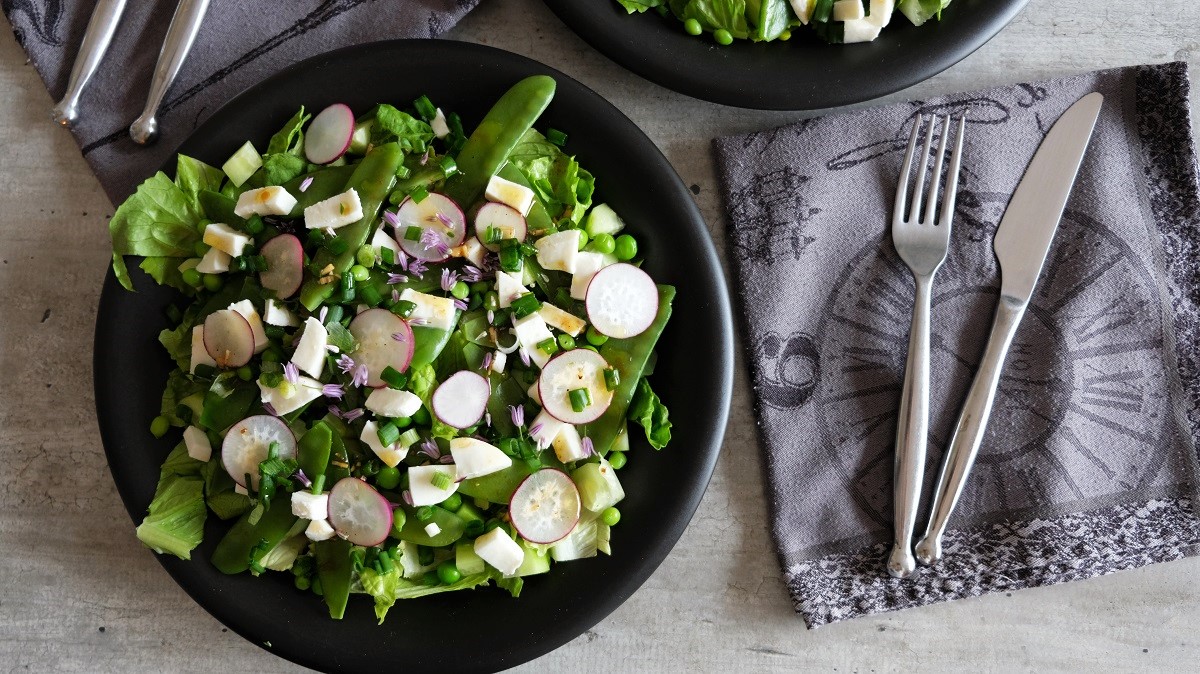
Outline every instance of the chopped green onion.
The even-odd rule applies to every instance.
[[[382,300],[382,296],[376,288],[372,285],[363,285],[358,288],[359,298],[362,303],[372,307],[378,306]]]
[[[406,448],[410,447],[420,440],[420,437],[416,429],[409,429],[399,436],[398,444],[402,447]]]
[[[440,162],[441,167],[445,176],[448,177],[452,176],[458,172],[457,164],[453,158],[449,156],[444,156]]]
[[[373,267],[377,258],[377,252],[374,246],[365,244],[360,247],[356,253],[356,260],[358,264],[364,267],[369,268]]]
[[[620,376],[618,371],[613,368],[608,368],[603,371],[604,380],[607,389],[614,392],[618,387],[620,383]]]
[[[411,175],[411,171],[408,167],[401,164],[398,168],[396,172],[396,177],[402,180],[407,178]]]
[[[419,522],[425,523],[431,521],[434,516],[434,512],[432,506],[421,506],[416,511],[416,516]],[[445,473],[439,472],[435,475],[445,475],[448,477]]]
[[[485,231],[485,243],[492,244],[498,244],[503,238],[503,234],[500,229],[490,224]]]
[[[523,262],[520,248],[518,245],[501,249],[499,256],[499,260],[501,269],[507,272],[517,273],[521,271]]]
[[[325,248],[331,253],[335,255],[340,255],[348,251],[349,245],[345,240],[335,236],[328,241],[325,245]]]
[[[261,216],[256,214],[247,219],[247,224],[246,228],[247,232],[253,235],[257,235],[263,231],[265,227],[265,224]]]
[[[414,302],[407,300],[401,300],[391,307],[391,311],[402,318],[408,318],[416,311],[417,306]]]
[[[344,308],[340,306],[336,305],[329,307],[326,317],[326,321],[325,325],[329,326],[335,323],[340,323],[340,322],[344,315]]]
[[[401,389],[408,383],[408,375],[400,372],[391,366],[386,366],[379,377],[385,381],[391,389]]]
[[[519,319],[530,315],[537,312],[541,308],[541,304],[534,293],[527,293],[512,301],[510,305],[514,315]]]
[[[440,490],[444,490],[450,487],[453,481],[448,473],[441,471],[435,472],[431,482],[434,487]]]
[[[394,423],[390,422],[377,428],[377,436],[381,444],[385,447],[390,447],[397,442],[400,436],[400,432]]]
[[[571,389],[568,395],[572,409],[577,413],[582,412],[592,403],[591,397],[589,392],[586,388]]]
[[[547,338],[537,344],[537,348],[548,355],[553,355],[557,350],[557,344],[554,338]]]
[[[404,236],[405,239],[411,241],[419,241],[421,233],[421,228],[417,226],[409,226],[405,229]]]
[[[427,122],[435,118],[436,114],[436,109],[427,95],[423,95],[414,101],[414,108],[423,119]]]
[[[426,187],[422,185],[413,190],[409,195],[415,203],[419,203],[425,199],[428,195],[428,191]]]
[[[554,145],[561,147],[566,143],[567,138],[566,134],[556,129],[551,128],[547,130],[546,137],[547,141]]]
[[[379,250],[379,257],[383,263],[390,266],[395,264],[395,253],[391,248],[381,247]]]

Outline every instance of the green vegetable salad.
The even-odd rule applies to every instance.
[[[631,14],[653,9],[663,16],[672,16],[682,22],[684,30],[691,35],[711,34],[713,40],[722,45],[730,45],[736,38],[757,41],[789,40],[797,29],[807,27],[828,43],[868,42],[874,40],[889,23],[895,11],[902,12],[913,25],[920,26],[933,17],[940,19],[941,12],[952,0],[615,0]]]
[[[614,209],[593,202],[594,177],[564,150],[566,135],[532,128],[556,91],[553,79],[539,75],[519,82],[500,98],[468,138],[459,119],[421,97],[406,111],[383,103],[357,117],[346,105],[332,105],[312,117],[302,107],[264,147],[247,142],[219,169],[180,155],[174,180],[158,172],[119,208],[111,221],[114,272],[132,290],[123,255],[139,255],[144,272],[183,293],[159,339],[176,363],[150,431],[159,438],[179,427],[183,438],[162,465],[158,488],[136,536],[154,550],[188,559],[201,540],[208,513],[232,522],[210,559],[224,574],[290,572],[297,588],[322,597],[334,619],[342,618],[351,592],[371,594],[380,622],[396,600],[494,583],[518,597],[525,577],[549,571],[551,564],[608,553],[624,492],[617,473],[628,460],[630,420],[658,450],[672,439],[668,413],[646,378],[655,363],[655,346],[670,316],[674,287],[656,284],[640,267],[642,251]]]

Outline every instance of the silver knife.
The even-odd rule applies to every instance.
[[[976,375],[966,398],[942,465],[934,497],[929,524],[915,551],[918,561],[926,565],[933,565],[942,558],[942,540],[949,518],[957,503],[982,441],[1006,356],[1018,326],[1030,300],[1089,142],[1103,102],[1102,94],[1092,93],[1083,97],[1062,114],[1040,145],[1016,190],[1000,223],[993,242],[1001,273],[1001,295],[995,314],[991,334]]]

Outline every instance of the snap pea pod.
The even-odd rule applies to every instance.
[[[325,471],[326,481],[326,489],[330,489],[337,481],[350,476],[350,461],[345,441],[338,433],[331,433],[331,439],[330,454],[327,467]]]
[[[526,217],[527,226],[530,233],[534,234],[539,232],[552,233],[557,230],[551,217],[540,199],[535,199]],[[499,177],[532,189],[531,183],[522,171],[511,163],[506,163],[498,172]]]
[[[452,331],[424,326],[412,327],[414,338],[414,353],[409,368],[417,368],[434,362],[446,347],[453,333]]]
[[[522,481],[534,472],[523,460],[515,460],[509,467],[482,477],[464,480],[460,484],[458,491],[462,495],[481,499],[492,503],[507,504]],[[552,450],[543,450],[539,456],[542,466],[561,470],[566,467],[559,461]]]
[[[212,557],[213,566],[224,574],[236,574],[248,570],[251,553],[264,539],[267,543],[261,547],[261,552],[255,556],[259,558],[281,542],[299,519],[291,513],[290,499],[283,493],[281,498],[274,499],[255,525],[250,523],[250,512],[246,513],[238,520],[217,545]]]
[[[673,286],[659,285],[659,307],[657,316],[649,328],[637,336],[626,339],[609,339],[600,349],[600,354],[619,372],[620,382],[609,407],[599,419],[586,427],[586,435],[592,439],[595,450],[602,455],[606,454],[625,427],[626,416],[638,383],[643,376],[656,344],[664,329],[671,314],[671,304],[676,292]]]
[[[339,620],[343,618],[348,599],[353,571],[353,567],[350,557],[351,544],[344,540],[334,538],[329,540],[313,543],[313,555],[316,561],[318,578],[321,584],[323,596],[328,607],[331,618]]]
[[[328,425],[322,422],[317,422],[299,439],[297,461],[300,468],[310,479],[316,476],[325,474],[329,464],[333,440],[333,434]]]
[[[455,514],[440,507],[432,506],[430,511],[431,517],[422,523],[417,516],[417,509],[404,504],[403,508],[406,517],[404,525],[399,533],[398,539],[426,546],[439,547],[453,543],[461,538],[465,530],[465,522]],[[424,529],[431,523],[436,524],[440,530],[438,534],[431,536]]]
[[[303,214],[304,209],[318,202],[333,197],[347,190],[347,184],[354,174],[356,166],[336,166],[334,167],[325,167],[298,177],[284,184],[284,188],[297,200],[289,215],[297,218]],[[312,182],[301,192],[301,186],[307,178],[312,178]]]
[[[396,143],[387,143],[372,148],[356,167],[346,187],[356,189],[362,204],[363,218],[356,222],[337,229],[337,237],[347,243],[346,251],[337,256],[323,248],[315,257],[311,267],[320,269],[332,263],[336,275],[341,276],[354,264],[357,251],[367,240],[374,228],[382,205],[396,180],[396,173],[403,159],[403,152]],[[315,311],[320,304],[333,293],[338,283],[319,284],[316,278],[308,278],[301,291],[300,301],[309,311]]]
[[[445,172],[440,165],[431,162],[423,166],[417,165],[409,166],[410,174],[406,177],[398,180],[389,198],[389,202],[393,204],[399,204],[410,194],[420,187],[424,187],[429,191],[436,191],[437,184],[445,178]]]
[[[448,195],[464,208],[469,208],[482,194],[490,178],[499,171],[516,144],[542,114],[554,96],[556,84],[553,78],[543,75],[527,77],[513,85],[492,107],[469,137],[456,158],[459,172],[448,180],[445,189]]]
[[[244,219],[236,215],[234,211],[237,201],[236,197],[231,196],[210,190],[201,190],[197,196],[199,203],[206,217],[211,221],[230,225],[242,230],[247,223]]]
[[[205,394],[203,406],[199,421],[202,427],[218,432],[223,431],[247,416],[250,409],[260,399],[260,393],[256,386],[239,386],[224,397],[210,390]]]

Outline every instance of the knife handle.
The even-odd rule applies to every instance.
[[[195,40],[209,4],[209,0],[179,0],[164,40],[153,75],[147,101],[143,113],[130,125],[129,133],[134,142],[144,145],[154,142],[158,136],[156,115],[163,98],[180,70]]]
[[[977,372],[965,400],[941,468],[932,506],[930,520],[922,540],[916,545],[916,559],[924,565],[935,565],[942,557],[942,539],[950,516],[958,501],[982,442],[999,382],[1003,364],[1027,304],[1010,297],[1002,296],[995,312],[991,334]]]
[[[78,119],[78,103],[83,90],[101,62],[114,34],[125,7],[127,0],[99,0],[91,16],[69,77],[66,93],[52,111],[53,119],[62,126],[70,126]]]

